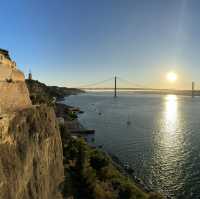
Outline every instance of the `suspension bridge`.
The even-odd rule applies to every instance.
[[[77,88],[84,90],[88,90],[107,91],[105,90],[113,91],[114,95],[114,97],[117,97],[118,91],[137,91],[145,93],[156,94],[168,94],[187,95],[191,95],[192,97],[196,96],[200,96],[200,90],[195,89],[195,83],[193,82],[187,83],[191,85],[191,89],[187,90],[167,89],[153,88],[146,85],[138,84],[124,78],[117,76],[113,76],[115,77],[108,78],[101,81],[96,82],[79,86]]]

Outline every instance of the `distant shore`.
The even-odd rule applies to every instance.
[[[164,95],[177,95],[188,96],[192,96],[192,91],[190,90],[178,90],[162,89],[154,89],[156,90],[148,89],[117,89],[117,92],[127,92],[132,93],[147,94]],[[114,89],[86,89],[85,92],[114,92]],[[193,93],[194,96],[200,96],[200,90],[195,90]]]

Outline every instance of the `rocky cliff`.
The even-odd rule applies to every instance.
[[[14,113],[10,113],[0,117],[0,199],[58,199],[62,198],[59,188],[60,183],[63,181],[64,172],[63,167],[62,145],[59,130],[56,122],[54,110],[46,105],[39,106],[21,110]]]

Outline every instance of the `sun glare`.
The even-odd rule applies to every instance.
[[[175,82],[177,80],[177,76],[176,73],[172,72],[169,72],[167,75],[167,80],[171,82]]]

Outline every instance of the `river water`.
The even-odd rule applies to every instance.
[[[129,163],[134,169],[136,175],[155,190],[173,198],[190,199],[200,199],[200,97],[193,98],[184,96],[166,95],[148,95],[135,93],[121,92],[117,98],[113,98],[113,93],[109,92],[91,92],[89,93],[68,97],[64,100],[66,104],[80,107],[85,113],[80,115],[79,119],[84,126],[91,129],[96,129],[95,140],[95,145],[103,145],[104,149],[120,158],[121,161]]]

